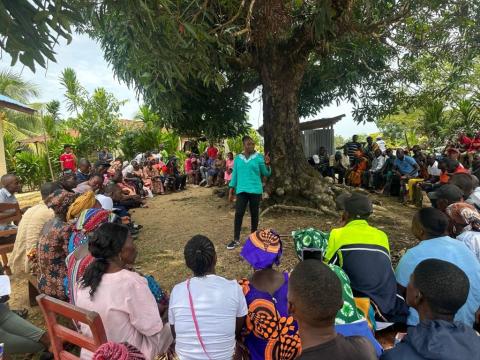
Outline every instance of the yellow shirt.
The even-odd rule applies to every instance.
[[[341,228],[333,229],[330,233],[327,249],[325,255],[325,262],[329,262],[338,252],[339,260],[339,265],[343,266],[343,261],[341,253],[337,251],[344,246],[356,244],[375,245],[382,246],[389,252],[389,243],[387,235],[382,231],[375,228],[369,225],[366,220],[353,220],[343,227]]]
[[[54,218],[54,211],[49,209],[43,202],[34,206],[26,211],[19,224],[13,251],[9,261],[13,274],[16,275],[23,273],[29,274],[29,268],[26,254],[33,248],[36,247],[41,232],[45,223]]]

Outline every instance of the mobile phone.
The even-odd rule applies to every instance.
[[[318,260],[323,261],[323,256],[324,254],[323,250],[319,249],[311,248],[305,248],[303,249],[302,250],[302,260],[314,259]]]

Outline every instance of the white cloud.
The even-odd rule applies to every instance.
[[[35,74],[27,68],[18,63],[13,67],[14,71],[20,72],[25,79],[31,81],[39,86],[41,94],[39,98],[34,101],[47,102],[54,99],[64,102],[64,90],[60,84],[59,80],[61,73],[66,67],[70,67],[74,69],[81,84],[90,92],[99,87],[103,87],[114,94],[118,100],[129,100],[121,109],[122,116],[125,118],[132,118],[138,110],[139,106],[139,102],[133,89],[129,89],[127,85],[118,81],[114,76],[112,69],[103,58],[103,53],[100,47],[97,43],[86,36],[75,34],[70,45],[63,42],[55,48],[57,63],[49,63],[47,69],[37,67]],[[5,52],[0,60],[0,68],[5,69],[10,68],[10,57]],[[67,116],[65,108],[62,103],[62,114]]]

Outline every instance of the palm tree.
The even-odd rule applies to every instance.
[[[23,103],[29,103],[31,99],[39,95],[38,87],[34,84],[28,81],[26,81],[18,74],[8,70],[0,70],[0,94],[3,94]],[[17,140],[37,135],[41,132],[42,129],[40,121],[36,121],[35,117],[33,116],[13,111],[7,109],[1,111],[5,113],[4,120],[4,124],[5,132],[10,134]]]

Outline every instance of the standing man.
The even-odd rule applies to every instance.
[[[342,148],[346,149],[348,157],[349,157],[351,167],[354,164],[355,160],[355,152],[362,149],[362,144],[358,142],[358,135],[353,135],[352,140],[351,142],[348,142],[344,145],[336,149],[342,149]]]
[[[375,151],[380,148],[379,147],[378,144],[373,142],[373,138],[370,136],[369,135],[366,139],[367,143],[364,148],[364,151],[370,160],[373,160],[375,156]]]
[[[383,137],[378,136],[376,139],[376,143],[384,155],[386,151],[387,150],[385,141],[381,138]]]
[[[209,159],[216,159],[219,151],[214,145],[214,142],[212,141],[211,140],[209,146],[207,149],[207,154]]]
[[[73,152],[72,145],[68,144],[64,144],[64,152],[60,157],[60,163],[62,172],[68,172],[70,171],[74,173],[76,172],[77,163],[77,159],[74,153]]]
[[[255,232],[258,228],[259,216],[259,207],[263,192],[262,177],[268,177],[271,175],[270,160],[268,153],[264,156],[255,151],[255,144],[252,138],[248,136],[244,136],[242,140],[243,146],[243,152],[235,157],[233,169],[232,178],[229,184],[230,189],[229,198],[232,202],[234,197],[234,191],[237,195],[234,226],[234,240],[227,245],[227,249],[231,250],[240,245],[240,233],[244,215],[248,203],[251,217],[251,233]]]

